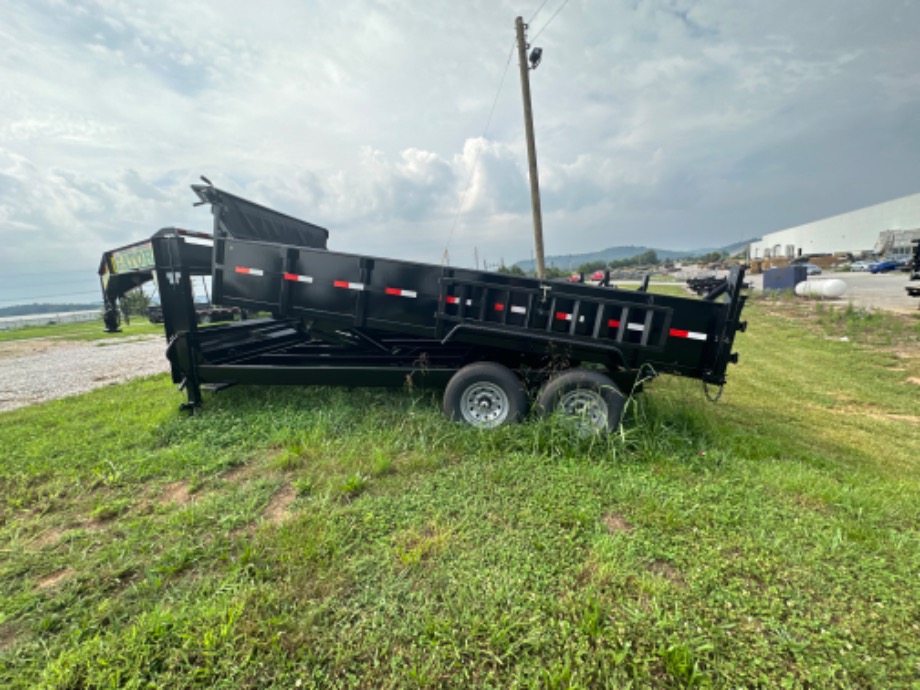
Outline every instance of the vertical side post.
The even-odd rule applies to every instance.
[[[515,21],[524,111],[525,127],[528,155],[534,229],[537,277],[542,280],[545,276],[541,205],[533,123],[528,61],[526,51],[525,26],[522,17],[518,16]]]

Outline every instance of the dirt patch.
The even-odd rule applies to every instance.
[[[41,533],[33,539],[30,545],[34,548],[40,549],[58,544],[64,533],[63,531],[56,528],[51,528]]]
[[[233,467],[223,474],[222,478],[226,481],[234,483],[243,483],[249,480],[256,472],[259,463],[252,461]]]
[[[602,516],[601,521],[608,533],[613,534],[620,532],[625,532],[629,533],[633,530],[633,526],[619,513],[609,513]]]
[[[920,378],[916,377],[909,377],[906,382],[912,384],[916,385],[920,385]]]
[[[0,652],[5,651],[13,646],[17,639],[16,631],[11,624],[2,624],[0,627]]]
[[[842,408],[833,408],[829,410],[833,413],[849,416],[856,416],[888,421],[905,422],[915,424],[920,424],[920,416],[907,414],[886,413],[869,411],[865,407],[851,406],[847,406]]]
[[[63,568],[40,579],[37,584],[37,588],[41,590],[46,590],[57,586],[68,579],[73,575],[73,571],[68,568]]]
[[[657,560],[648,565],[648,571],[656,575],[664,578],[677,585],[684,586],[684,580],[681,574],[667,561]]]
[[[52,350],[56,350],[77,347],[77,343],[66,341],[47,339],[49,338],[37,338],[31,339],[0,343],[0,358],[14,358],[32,355],[37,355],[46,353]]]
[[[282,523],[286,518],[288,514],[288,508],[297,497],[297,493],[293,486],[289,485],[285,485],[277,491],[273,495],[268,505],[263,513],[263,520],[269,524],[278,525]]]
[[[181,481],[171,483],[164,487],[163,492],[159,500],[160,505],[174,504],[181,505],[185,505],[191,501],[191,496],[187,482]]]
[[[920,424],[920,416],[913,415],[899,414],[885,414],[876,416],[879,417],[890,420],[895,421],[903,421],[914,424]]]

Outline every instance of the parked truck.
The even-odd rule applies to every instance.
[[[908,263],[909,281],[920,281],[920,239],[912,240],[913,246],[913,251]],[[909,296],[920,298],[920,286],[914,286],[910,285],[905,288]]]
[[[434,387],[443,389],[443,411],[448,418],[486,428],[519,421],[533,408],[539,415],[561,412],[594,429],[613,430],[619,426],[627,397],[644,379],[666,373],[697,379],[717,387],[725,384],[728,365],[738,359],[732,348],[736,333],[743,330],[743,267],[735,267],[726,281],[702,299],[651,294],[644,290],[614,289],[331,251],[326,229],[258,205],[208,184],[191,187],[201,203],[212,206],[213,235],[168,228],[118,252],[146,252],[136,271],[153,271],[160,295],[172,380],[186,392],[185,410],[202,405],[202,392],[239,384]],[[271,316],[199,328],[193,304],[192,278],[210,274],[213,302]],[[131,285],[130,269],[107,275],[105,260],[100,269],[104,288],[115,280]]]

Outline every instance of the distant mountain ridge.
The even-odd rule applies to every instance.
[[[40,303],[22,304],[5,307],[0,308],[0,317],[31,316],[36,315],[47,314],[64,313],[78,311],[84,311],[101,308],[101,302],[90,303],[77,304],[69,303],[65,304],[45,303]]]
[[[667,250],[634,245],[616,246],[595,252],[577,254],[555,255],[545,257],[545,266],[567,270],[574,270],[581,264],[597,261],[603,261],[608,262],[631,258],[649,251],[654,251],[659,259],[670,259],[675,260],[688,257],[700,256],[715,252],[726,252],[731,256],[743,250],[752,242],[759,240],[759,238],[753,238],[748,240],[717,248],[704,248],[689,250]],[[514,265],[525,271],[534,271],[535,260],[529,259],[516,262]]]

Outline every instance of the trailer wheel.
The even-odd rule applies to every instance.
[[[573,369],[559,373],[548,381],[540,391],[537,401],[537,410],[543,415],[560,414],[574,421],[580,433],[585,434],[602,431],[613,432],[619,427],[627,399],[608,376],[596,371],[585,369]]]
[[[528,411],[528,396],[523,384],[513,372],[503,365],[490,362],[479,362],[463,367],[453,376],[446,387],[443,400],[443,412],[451,420],[464,422],[477,428],[493,428],[501,425],[520,421]]]

